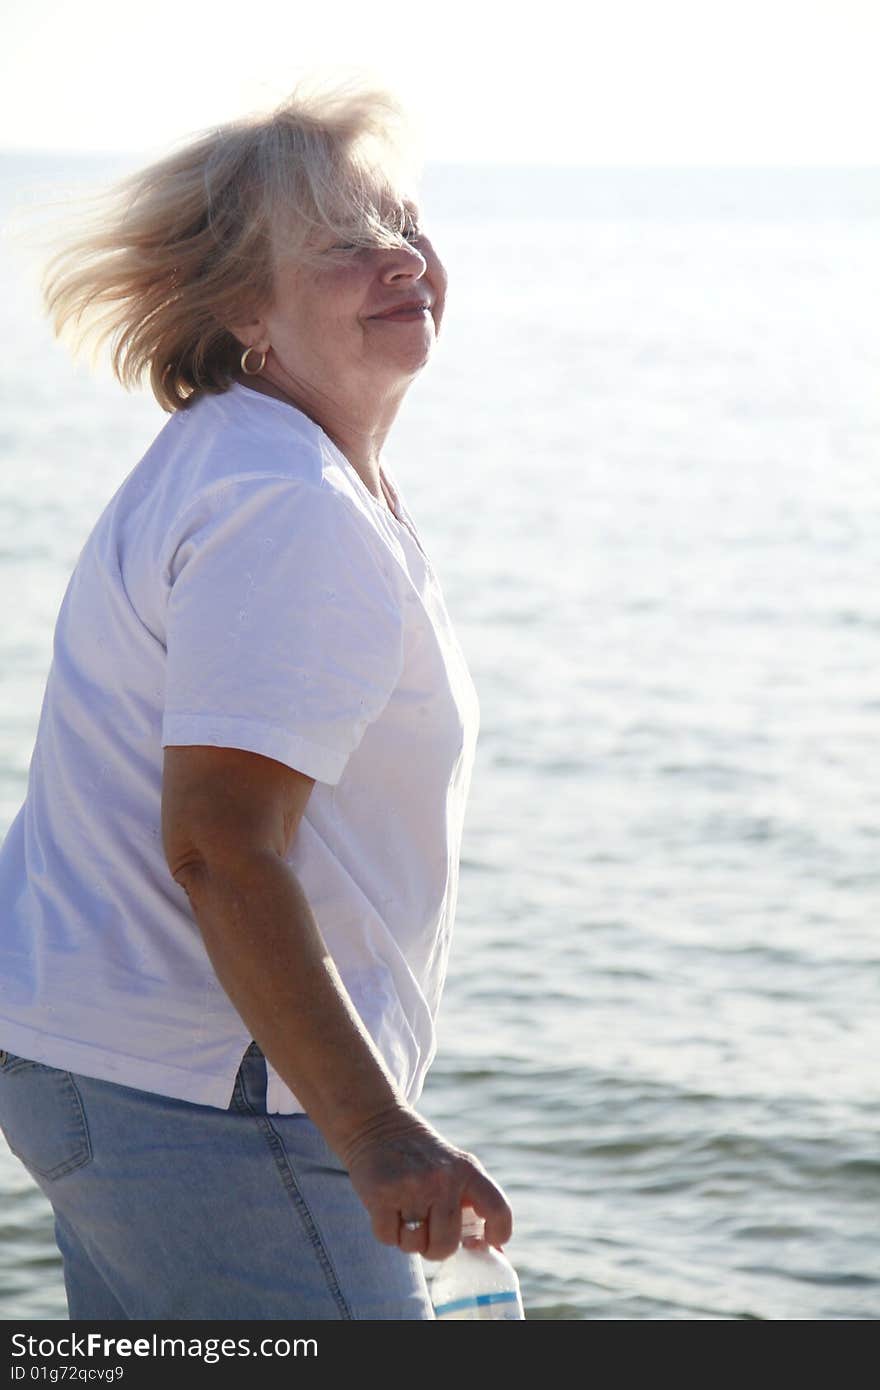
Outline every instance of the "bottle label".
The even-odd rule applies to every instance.
[[[479,1295],[474,1295],[450,1301],[435,1308],[436,1317],[500,1319],[521,1319],[523,1315],[519,1296],[515,1289]]]

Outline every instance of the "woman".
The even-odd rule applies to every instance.
[[[46,294],[58,328],[101,310],[98,333],[113,335],[115,371],[127,383],[146,373],[171,419],[109,504],[83,549],[62,606],[26,798],[0,856],[0,1120],[8,1141],[53,1203],[71,1318],[431,1318],[419,1254],[442,1259],[458,1245],[464,1204],[483,1214],[492,1244],[510,1238],[510,1206],[476,1159],[449,1144],[414,1112],[429,1063],[455,905],[461,832],[476,737],[477,701],[432,568],[381,455],[407,387],[428,360],[443,311],[446,277],[403,179],[398,109],[384,94],[351,89],[299,95],[269,118],[219,129],[126,183],[112,218],[52,264]]]

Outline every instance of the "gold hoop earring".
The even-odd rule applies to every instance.
[[[254,369],[247,367],[247,361],[249,354],[258,349],[251,347],[247,347],[243,352],[240,363],[242,372],[247,375],[257,375],[261,373],[265,365],[268,353],[268,349],[261,352],[259,365]]]

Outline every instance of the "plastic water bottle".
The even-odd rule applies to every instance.
[[[488,1244],[484,1237],[484,1221],[470,1208],[464,1208],[462,1214],[462,1243],[455,1253],[440,1264],[432,1279],[431,1294],[437,1319],[473,1320],[477,1319],[510,1320],[525,1319],[518,1278],[509,1260],[496,1248]]]

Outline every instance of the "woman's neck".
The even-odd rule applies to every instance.
[[[268,363],[263,373],[256,375],[241,374],[236,378],[242,385],[294,406],[315,422],[327,435],[355,469],[366,487],[379,501],[386,503],[387,499],[381,483],[380,466],[382,448],[398,411],[403,395],[402,389],[397,397],[372,398],[370,415],[324,396],[319,399],[298,384],[295,392],[270,376]]]

